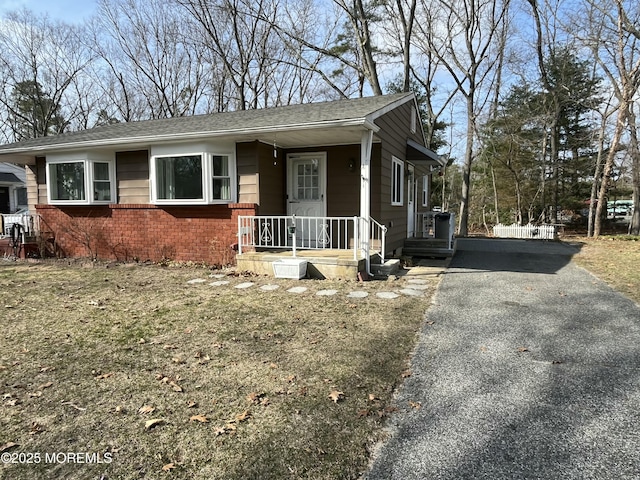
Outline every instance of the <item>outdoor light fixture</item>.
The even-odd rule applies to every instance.
[[[354,158],[350,158],[348,164],[348,169],[350,172],[354,172],[356,167],[355,164],[355,160]]]

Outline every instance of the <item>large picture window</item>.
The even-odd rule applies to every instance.
[[[234,201],[235,193],[235,167],[233,155],[216,154],[204,152],[200,153],[179,153],[173,148],[171,152],[152,156],[151,164],[152,196],[152,203],[161,204],[201,204],[228,203]]]
[[[202,163],[202,155],[191,155],[187,156],[155,157],[157,196],[157,200],[203,200]]]
[[[113,175],[114,177],[114,162],[97,160],[89,158],[66,160],[54,158],[54,159],[47,158],[47,180],[49,202],[53,204],[105,204],[112,203],[115,197]]]
[[[404,182],[404,163],[395,157],[392,157],[391,200],[391,205],[398,206],[403,206],[403,198],[404,194],[403,190]]]

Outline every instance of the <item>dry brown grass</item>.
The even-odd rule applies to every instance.
[[[176,478],[182,479],[355,478],[366,468],[370,446],[381,439],[383,419],[393,410],[392,395],[403,373],[436,283],[435,277],[423,298],[401,297],[390,302],[375,298],[375,291],[399,288],[382,282],[297,281],[228,277],[232,285],[249,280],[259,284],[276,283],[282,288],[273,292],[209,286],[208,269],[147,266],[69,265],[57,262],[37,264],[7,263],[0,265],[1,312],[0,361],[0,448],[18,458],[40,463],[0,465],[1,479],[99,479]],[[45,462],[47,455],[63,452],[95,454],[111,463]],[[348,299],[346,293],[357,288],[371,292],[367,299]],[[299,283],[310,288],[305,294],[293,295],[282,290]],[[316,297],[318,289],[339,289],[334,297]],[[336,403],[329,398],[330,392],[343,392],[344,398]],[[145,421],[162,419],[156,427],[145,429]],[[186,283],[197,276],[208,280],[202,284]],[[149,413],[139,413],[146,406],[154,409]]]
[[[640,304],[640,238],[628,236],[603,236],[596,239],[589,239],[582,237],[577,237],[566,240],[579,244],[581,252],[573,258],[577,263],[587,269],[636,302]]]

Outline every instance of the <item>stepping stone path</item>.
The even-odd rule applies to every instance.
[[[307,289],[306,287],[293,287],[287,290],[287,292],[291,293],[295,293],[300,294],[298,293],[303,293],[308,290]]]
[[[405,295],[418,297],[423,295],[423,292],[421,291],[410,288],[406,288],[398,291],[401,291],[399,292]]]
[[[407,278],[402,284],[397,285],[395,291],[384,291],[375,293],[375,297],[385,300],[392,300],[398,298],[402,295],[413,297],[422,297],[429,288],[431,284],[427,280]],[[208,284],[213,287],[220,287],[230,285],[231,281],[222,279],[229,277],[224,274],[210,274],[209,278],[218,279]],[[370,296],[369,292],[361,290],[346,292],[346,297],[351,299],[366,298]],[[315,292],[315,296],[334,296],[339,293],[339,290],[333,289],[323,289]],[[286,292],[294,294],[301,294],[308,291],[309,287],[299,286],[286,289]],[[274,291],[280,289],[282,285],[274,284],[266,284],[258,287],[263,291]],[[251,288],[257,284],[254,282],[244,282],[233,286],[233,288],[242,290]],[[207,280],[200,278],[196,278],[187,281],[187,283],[192,285],[205,283]],[[403,285],[405,288],[399,288]]]
[[[337,290],[329,289],[327,290],[321,290],[317,292],[316,293],[317,296],[332,296],[336,294],[337,294]]]
[[[349,298],[364,298],[368,297],[369,293],[365,291],[352,291],[354,292],[350,292],[347,296]]]
[[[379,292],[375,294],[378,298],[387,299],[394,299],[399,297],[400,295],[393,292]]]

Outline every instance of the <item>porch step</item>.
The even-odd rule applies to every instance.
[[[399,271],[400,267],[400,259],[390,259],[386,260],[384,264],[376,263],[371,263],[370,267],[372,275],[379,276],[386,276],[395,275]]]
[[[453,248],[448,248],[448,241],[445,239],[433,239],[409,238],[404,240],[403,255],[421,257],[450,257],[454,255],[456,243],[455,238],[453,244]]]

